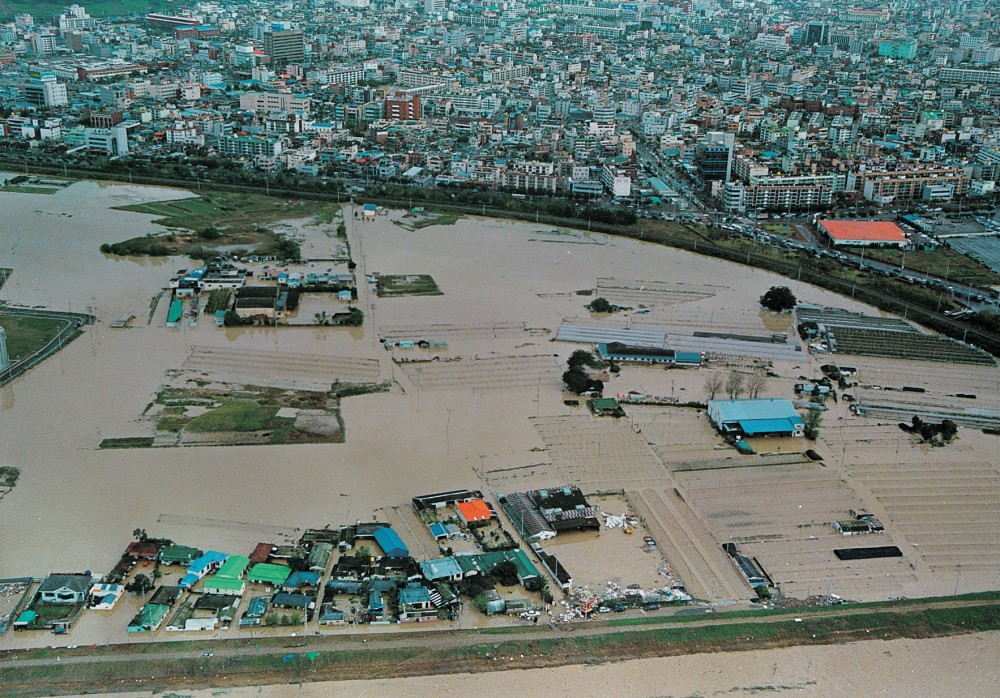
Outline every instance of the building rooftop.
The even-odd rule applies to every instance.
[[[454,557],[445,557],[420,562],[419,566],[425,578],[432,581],[448,578],[462,573],[462,569]]]
[[[247,576],[248,581],[278,585],[283,584],[291,574],[291,569],[285,566],[269,563],[257,563],[250,571]]]
[[[458,503],[456,507],[466,522],[486,521],[492,518],[492,512],[486,502],[481,499]]]
[[[906,243],[907,239],[900,228],[894,223],[890,221],[825,220],[820,220],[819,224],[831,237],[837,240],[855,240],[873,242]]]
[[[396,532],[390,527],[384,527],[374,531],[374,539],[388,557],[405,557],[409,555],[408,549]]]

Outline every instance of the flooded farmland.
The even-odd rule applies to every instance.
[[[582,408],[564,405],[561,378],[569,353],[585,345],[552,341],[562,323],[700,328],[763,335],[791,328],[759,310],[756,299],[773,284],[790,285],[801,300],[864,311],[864,305],[765,272],[641,242],[473,217],[411,231],[394,224],[395,212],[365,222],[347,205],[343,213],[358,278],[364,328],[219,328],[210,322],[166,328],[166,300],[150,305],[175,270],[192,266],[184,258],[116,258],[100,253],[99,245],[156,231],[150,215],[110,210],[112,206],[191,196],[180,190],[77,183],[51,195],[1,194],[0,266],[15,269],[0,298],[7,303],[96,313],[99,321],[60,353],[0,390],[0,465],[21,468],[20,482],[0,503],[0,576],[43,576],[51,571],[109,570],[136,528],[206,549],[246,551],[262,538],[283,541],[302,529],[377,517],[385,507],[405,505],[414,494],[465,487],[495,492],[574,482],[588,491],[625,490],[668,531],[685,531],[684,540],[666,540],[666,556],[677,555],[709,591],[746,593],[721,556],[698,573],[699,560],[741,525],[737,495],[748,473],[674,477],[672,462],[728,457],[702,414],[674,409],[639,408],[628,420],[598,421]],[[103,438],[150,435],[140,416],[172,372],[201,359],[208,348],[241,353],[323,355],[345,380],[360,372],[391,384],[389,392],[348,397],[342,403],[345,443],[241,447],[98,450]],[[833,492],[838,504],[875,508],[900,521],[901,537],[925,535],[941,546],[943,533],[983,539],[975,565],[939,551],[932,560],[905,543],[907,561],[869,584],[859,567],[844,572],[834,591],[852,599],[987,589],[1000,566],[996,514],[981,513],[979,500],[966,498],[971,509],[933,511],[892,482],[873,482],[871,468],[891,456],[900,472],[919,470],[912,463],[980,462],[978,486],[1000,487],[988,439],[969,430],[956,446],[926,455],[894,427],[866,426],[865,443],[843,437],[860,427],[841,407],[830,411],[818,449],[837,454],[822,474],[815,465],[799,482],[805,504]],[[628,367],[609,381],[609,389],[705,399],[705,371]],[[577,293],[601,287],[655,301],[651,313],[594,318],[583,306],[592,298]],[[363,279],[370,274],[431,276],[443,295],[379,298]],[[765,395],[787,396],[798,374],[814,375],[822,361],[803,352],[799,361],[779,360]],[[808,536],[786,510],[768,525],[777,564]],[[286,224],[313,249],[329,249],[329,231],[322,225],[297,220]],[[442,349],[384,349],[381,338],[445,340]],[[782,578],[803,596],[828,584],[826,570],[821,577]],[[129,329],[110,329],[110,322],[128,312],[138,318]],[[781,479],[771,473],[755,491],[781,488]],[[963,369],[935,377],[944,386]],[[783,445],[762,443],[757,449],[782,451]],[[581,555],[579,564],[600,564]],[[693,494],[682,502],[673,492]]]

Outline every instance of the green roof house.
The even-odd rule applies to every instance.
[[[291,572],[291,568],[281,565],[266,563],[258,563],[252,568],[247,576],[247,580],[254,583],[268,584],[274,586],[280,586],[286,581]]]
[[[245,590],[245,581],[241,579],[222,576],[218,574],[204,578],[202,587],[204,592],[208,593],[232,596],[242,596]]]
[[[241,579],[244,575],[250,563],[248,557],[239,555],[231,555],[221,566],[216,574],[217,577],[235,579]]]
[[[203,551],[192,547],[171,545],[161,548],[159,553],[161,565],[180,565],[187,566],[194,560],[204,555]]]

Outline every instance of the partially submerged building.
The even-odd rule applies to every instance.
[[[803,437],[805,423],[789,400],[778,398],[758,398],[739,400],[709,400],[707,411],[709,418],[722,435],[741,437],[768,436]]]
[[[652,346],[644,346],[630,345],[619,342],[597,344],[597,352],[601,360],[624,363],[665,364],[673,364],[691,366],[701,366],[701,355],[697,352],[686,352]]]

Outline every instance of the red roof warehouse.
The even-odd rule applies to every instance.
[[[908,241],[900,227],[890,221],[825,220],[820,220],[818,226],[830,239],[834,246],[901,246],[906,245]]]

